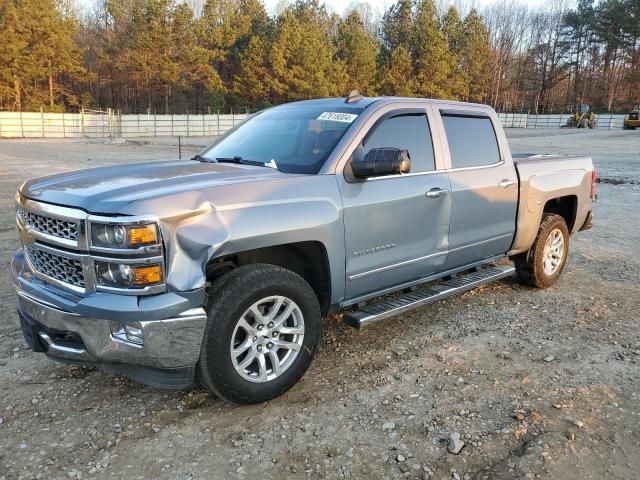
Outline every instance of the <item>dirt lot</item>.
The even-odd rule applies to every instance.
[[[202,392],[162,392],[95,369],[58,364],[28,350],[19,331],[9,271],[10,254],[18,247],[12,204],[16,187],[27,177],[111,163],[173,157],[177,150],[170,140],[158,145],[22,140],[0,141],[0,386],[0,478],[168,478],[173,479],[272,478],[601,479],[637,479],[640,471],[640,326],[637,319],[640,301],[640,131],[512,130],[509,134],[514,151],[592,154],[602,179],[593,229],[572,238],[571,255],[561,282],[549,290],[531,290],[509,279],[359,331],[350,330],[333,317],[325,321],[321,350],[304,379],[286,395],[267,404],[248,407],[230,406]],[[447,437],[457,431],[466,445],[457,456],[447,452]],[[198,149],[186,147],[183,155],[195,153]]]

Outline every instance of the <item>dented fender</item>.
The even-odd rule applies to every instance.
[[[171,291],[187,291],[201,289],[206,285],[206,266],[212,259],[249,250],[298,242],[311,241],[321,242],[326,249],[330,268],[332,292],[332,303],[336,303],[344,297],[344,229],[339,191],[334,175],[283,175],[279,178],[239,185],[220,185],[195,191],[187,191],[133,202],[123,209],[122,214],[131,215],[153,212],[158,216],[166,256],[167,288]]]

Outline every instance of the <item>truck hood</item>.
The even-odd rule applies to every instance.
[[[119,165],[82,170],[29,180],[22,185],[20,192],[26,197],[34,200],[82,209],[88,212],[105,214],[118,213],[126,205],[137,200],[156,198],[182,192],[186,190],[195,190],[229,184],[250,182],[281,178],[289,175],[267,167],[210,163],[194,161],[161,161]]]

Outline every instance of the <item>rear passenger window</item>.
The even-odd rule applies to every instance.
[[[395,148],[408,150],[411,161],[410,173],[430,171],[435,170],[433,147],[429,127],[426,116],[422,114],[400,114],[384,120],[376,126],[374,131],[364,141],[364,151],[365,155],[371,148]]]
[[[487,117],[474,117],[443,114],[442,117],[449,146],[453,168],[459,168],[483,166],[495,164],[501,160],[495,132],[491,120]]]

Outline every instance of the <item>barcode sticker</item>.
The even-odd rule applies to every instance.
[[[318,120],[337,121],[335,122],[351,123],[359,116],[355,114],[336,112],[324,112],[316,119]]]

